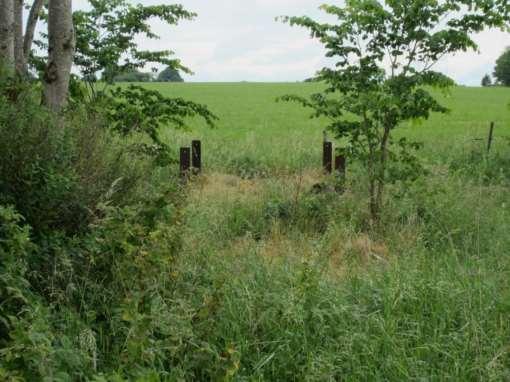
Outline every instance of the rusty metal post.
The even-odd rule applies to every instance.
[[[488,154],[490,151],[492,146],[494,134],[495,124],[495,122],[491,122],[489,134],[487,150]]]
[[[180,174],[181,178],[186,178],[189,172],[190,168],[191,155],[191,151],[189,147],[182,147],[180,150]]]
[[[324,142],[323,145],[323,167],[325,172],[329,174],[333,173],[332,172],[333,158],[333,147],[331,142]]]
[[[195,173],[200,173],[202,169],[202,158],[201,141],[199,140],[195,140],[193,141],[192,142],[192,166]]]
[[[335,158],[335,171],[340,175],[345,176],[346,172],[346,159],[345,155],[337,155]]]

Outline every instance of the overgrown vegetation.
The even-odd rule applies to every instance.
[[[15,188],[29,194],[21,203],[2,207],[0,240],[1,350],[0,374],[4,380],[49,378],[55,380],[243,380],[341,379],[348,375],[352,380],[442,378],[470,380],[507,379],[509,356],[506,350],[509,285],[507,280],[509,240],[506,230],[510,222],[508,156],[508,111],[492,99],[510,99],[505,89],[492,88],[481,98],[479,89],[454,89],[455,99],[446,100],[453,112],[434,129],[439,120],[430,121],[423,158],[431,175],[407,186],[391,185],[389,205],[382,218],[384,230],[376,235],[366,226],[365,170],[350,163],[345,193],[341,197],[329,188],[314,190],[314,184],[331,182],[319,174],[321,131],[311,129],[300,108],[286,105],[296,113],[272,131],[273,139],[253,148],[251,135],[265,136],[265,118],[279,120],[281,105],[273,105],[274,96],[288,92],[314,92],[319,85],[245,85],[211,85],[207,95],[198,84],[178,95],[203,103],[211,95],[223,125],[253,123],[257,128],[239,132],[234,144],[249,157],[226,163],[209,151],[226,140],[229,129],[203,130],[207,164],[206,173],[184,192],[173,178],[177,168],[153,170],[154,160],[133,149],[131,144],[97,120],[79,123],[85,116],[79,108],[67,116],[65,130],[51,129],[53,117],[39,105],[38,93],[26,88],[16,106],[2,101],[1,137],[6,151],[1,174],[9,174],[7,163],[18,163],[25,180]],[[261,97],[259,119],[253,119],[241,109],[232,116],[230,97],[243,102],[237,91]],[[485,144],[470,139],[485,135],[489,115],[499,120],[494,154],[485,158]],[[294,143],[285,137],[292,130],[303,142],[317,142],[315,152],[307,145],[299,149],[289,165],[285,150],[295,151]],[[442,129],[455,142],[449,155],[439,155]],[[66,144],[32,145],[47,131],[49,140]],[[475,114],[460,127],[452,126],[468,112]],[[19,195],[8,188],[2,177],[2,195]],[[59,227],[59,213],[73,224]],[[470,135],[464,130],[473,123],[480,127]],[[181,132],[182,140],[189,141],[191,133]],[[56,200],[47,206],[47,191]],[[27,111],[26,117],[14,111],[21,107]],[[258,169],[247,177],[244,169]],[[9,162],[5,158],[16,156],[21,160]],[[43,172],[60,176],[37,176]],[[15,125],[21,131],[12,137]]]
[[[0,77],[0,381],[94,381],[369,380],[509,380],[510,238],[509,88],[452,88],[449,96],[431,91],[430,95],[453,111],[447,116],[432,115],[421,127],[404,122],[394,136],[423,141],[423,149],[418,155],[423,172],[406,173],[410,166],[388,165],[388,174],[400,180],[387,185],[386,208],[380,210],[376,230],[365,207],[371,196],[366,186],[371,176],[362,162],[348,158],[348,170],[339,193],[338,179],[320,172],[321,128],[329,122],[324,116],[308,121],[305,110],[293,104],[274,104],[275,97],[296,93],[300,100],[323,92],[326,84],[314,81],[306,84],[154,84],[102,88],[92,82],[99,71],[133,65],[114,49],[109,57],[108,42],[115,43],[118,30],[126,31],[127,48],[141,62],[155,56],[140,55],[130,39],[139,28],[151,35],[147,20],[156,15],[171,23],[191,15],[181,7],[133,7],[123,0],[93,1],[90,13],[74,14],[82,33],[91,33],[91,47],[77,39],[90,84],[73,78],[57,110],[43,102],[44,83],[14,75],[12,64]],[[203,138],[204,173],[185,184],[179,179],[174,150],[192,138]],[[487,153],[485,140],[490,119],[497,123],[492,151]],[[109,34],[98,33],[97,24],[104,16]],[[50,0],[54,8],[71,2]],[[204,105],[208,105],[220,116],[219,121]]]
[[[110,128],[110,120],[77,107],[57,118],[41,104],[37,87],[3,78],[0,84],[0,136],[2,152],[0,187],[2,264],[2,326],[0,344],[2,359],[0,368],[3,379],[14,380],[18,377],[33,380],[48,378],[59,380],[89,379],[100,369],[117,366],[125,351],[140,340],[131,337],[132,326],[127,318],[134,310],[140,314],[154,305],[158,294],[172,291],[157,289],[165,285],[154,282],[171,274],[180,245],[179,226],[182,204],[178,182],[172,176],[171,168],[158,166],[157,160],[136,148],[130,141],[143,140],[143,132],[136,132],[127,137]],[[151,324],[142,330],[157,332],[156,327]],[[133,358],[140,356],[134,348],[129,351]],[[9,100],[10,94],[16,94],[16,101]],[[146,309],[139,304],[148,304]]]

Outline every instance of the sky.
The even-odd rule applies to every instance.
[[[183,21],[177,26],[170,26],[156,21],[152,22],[154,31],[161,36],[160,40],[138,39],[144,50],[172,50],[181,61],[195,73],[191,76],[184,75],[185,81],[200,82],[249,81],[272,82],[300,81],[311,76],[318,70],[327,64],[322,46],[316,40],[312,40],[306,30],[284,24],[275,20],[276,16],[287,15],[322,17],[318,7],[326,0],[143,0],[138,0],[145,5],[170,4],[178,2],[187,9],[199,15],[192,21]],[[496,59],[510,43],[510,34],[497,30],[490,30],[475,36],[475,41],[479,44],[480,52],[468,52],[446,57],[435,67],[461,84],[470,85],[479,85],[484,74],[492,73]],[[74,0],[74,9],[82,9],[87,7],[87,0]],[[328,2],[334,4],[334,0]]]

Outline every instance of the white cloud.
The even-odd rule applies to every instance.
[[[155,30],[164,38],[152,47],[159,48],[171,48],[196,74],[191,77],[187,76],[186,80],[197,81],[238,81],[242,80],[263,81],[291,81],[300,80],[313,74],[316,70],[320,69],[324,54],[321,46],[309,38],[306,31],[290,27],[274,20],[278,16],[288,14],[315,14],[322,0],[257,0],[246,2],[227,0],[217,0],[213,2],[202,0],[187,0],[182,2],[185,7],[198,13],[198,18],[191,22],[183,22],[177,27],[169,28],[162,24],[155,25]]]
[[[464,84],[471,85],[479,85],[484,74],[491,74],[497,59],[503,52],[506,47],[510,45],[510,34],[497,30],[490,30],[478,34],[474,39],[479,46],[479,52],[464,52],[449,56],[441,61],[435,69],[444,72],[457,81]]]
[[[199,14],[194,21],[184,21],[179,26],[171,27],[156,21],[153,26],[156,32],[161,35],[161,39],[156,41],[139,40],[145,49],[173,50],[182,61],[194,71],[196,75],[185,77],[191,81],[238,81],[242,80],[263,81],[292,81],[301,80],[311,75],[326,63],[323,49],[318,42],[311,40],[305,30],[294,28],[276,21],[275,17],[283,15],[309,15],[313,17],[320,17],[321,13],[318,8],[325,0],[160,0],[133,0],[147,5],[181,3],[188,9]],[[472,52],[463,53],[443,59],[436,67],[461,83],[473,85],[477,85],[484,74],[492,72],[495,61],[506,46],[510,45],[510,34],[495,30],[485,32],[475,37],[480,47],[480,53]],[[76,9],[87,7],[88,0],[75,0],[74,5]]]

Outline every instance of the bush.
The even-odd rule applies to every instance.
[[[170,336],[169,307],[167,303],[173,290],[171,277],[179,244],[179,236],[176,211],[166,207],[157,218],[153,210],[156,206],[150,203],[137,207],[104,207],[104,216],[80,239],[54,235],[46,247],[37,248],[30,242],[27,227],[20,226],[21,218],[12,208],[0,208],[0,254],[3,260],[0,266],[0,295],[2,299],[0,310],[0,376],[7,380],[22,378],[29,380],[89,380],[99,371],[126,369],[127,375],[154,369],[154,365],[163,363],[168,357],[167,350]],[[49,265],[48,269],[38,268],[42,256]],[[154,222],[162,220],[169,222],[164,224]]]
[[[3,154],[0,164],[0,204],[12,204],[31,227],[36,236],[55,230],[65,231],[66,235],[82,232],[97,216],[97,206],[99,202],[109,201],[121,206],[133,201],[146,178],[152,163],[134,152],[124,143],[107,129],[103,121],[80,110],[76,110],[58,119],[40,106],[36,90],[30,86],[16,89],[17,97],[16,102],[9,102],[6,95],[9,84],[0,84],[0,149]]]
[[[28,303],[29,299],[29,285],[26,279],[26,262],[29,252],[34,249],[30,241],[28,227],[21,225],[22,217],[11,207],[0,206],[0,257],[2,260],[0,263],[0,300],[3,302],[0,305],[0,346],[9,339],[9,330],[12,324],[12,319],[20,314]]]
[[[59,116],[53,116],[40,106],[39,90],[36,86],[1,80],[0,89],[0,209],[0,380],[90,380],[101,371],[105,373],[127,370],[122,375],[143,376],[166,362],[171,337],[169,303],[173,291],[172,276],[180,246],[181,190],[176,178],[172,178],[167,168],[155,166],[153,158],[133,148],[132,142],[139,138],[136,134],[125,137],[108,128],[100,111],[75,106]]]
[[[178,70],[169,66],[160,73],[157,78],[157,81],[162,82],[184,82],[184,80],[181,76]]]

